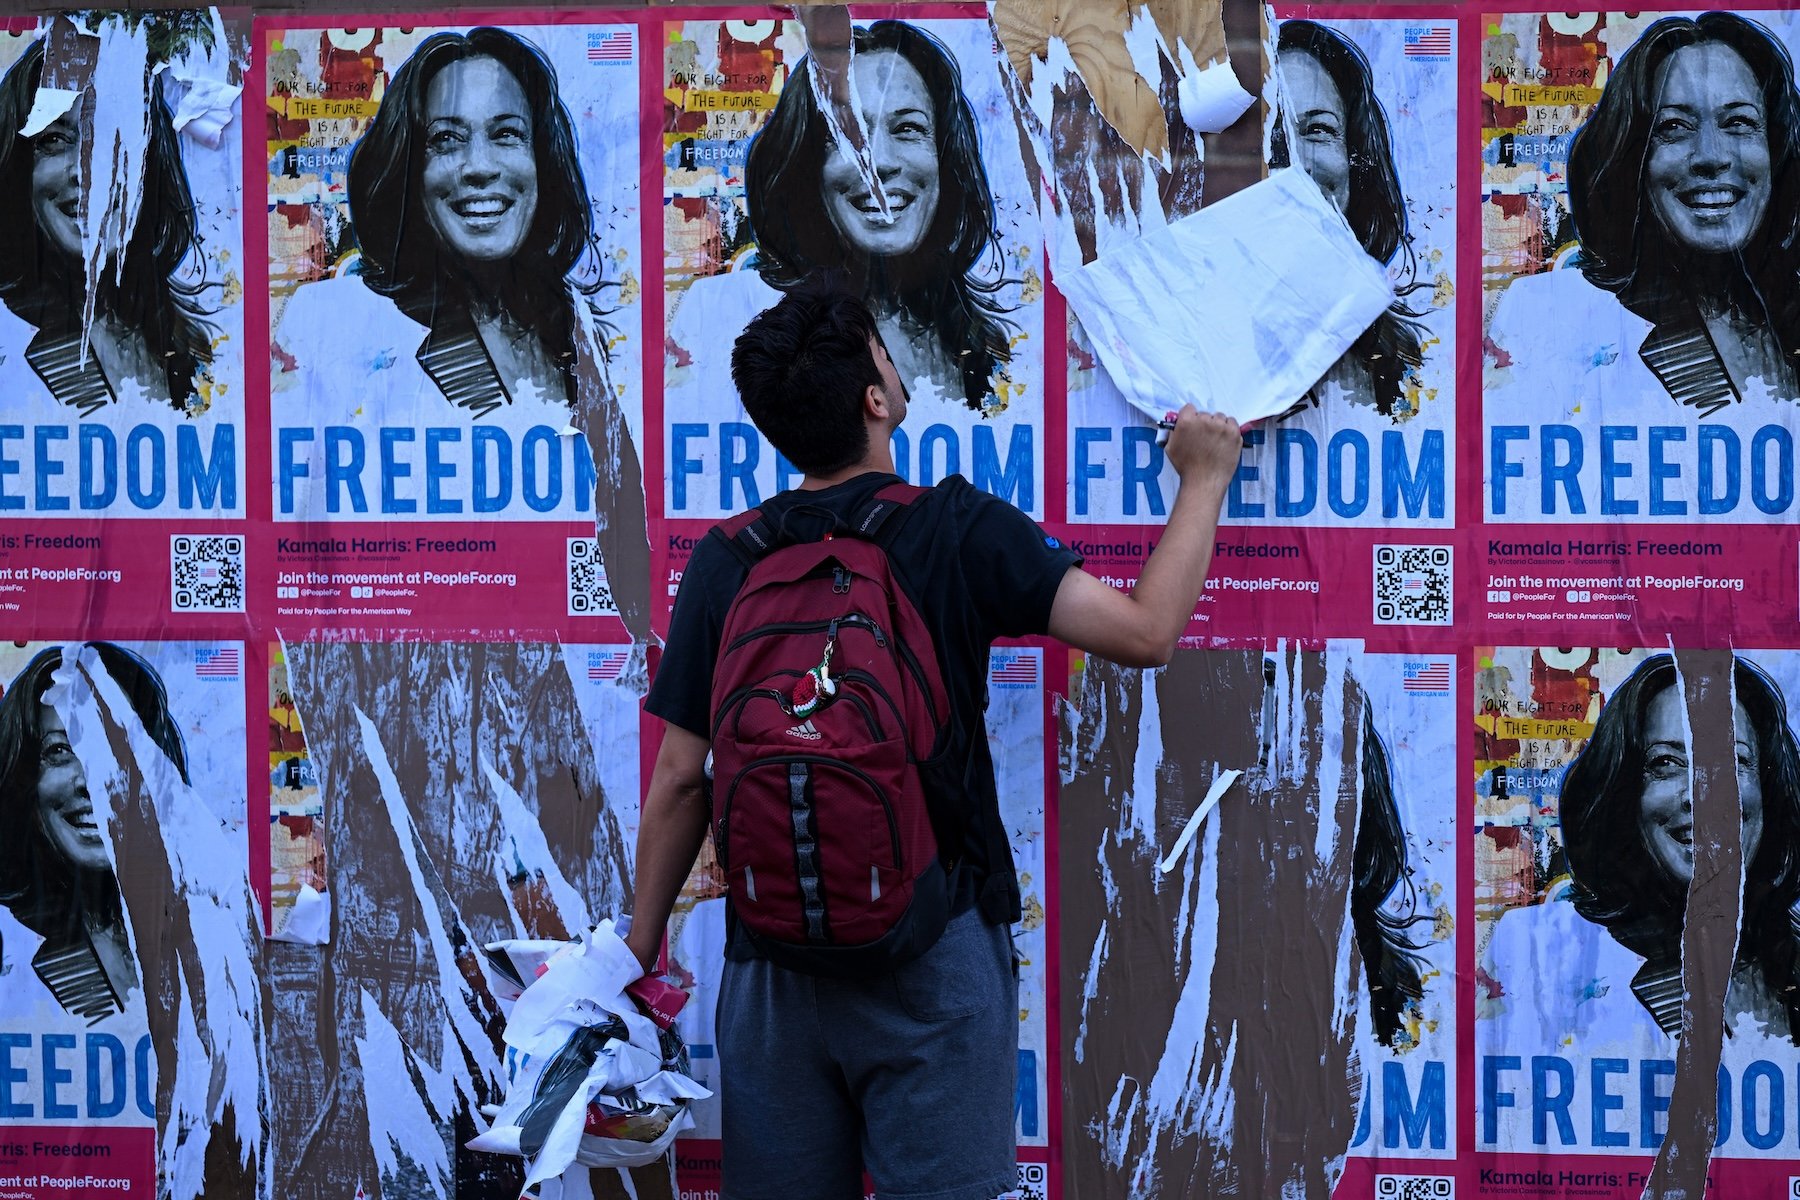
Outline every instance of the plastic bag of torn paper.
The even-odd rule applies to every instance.
[[[1221,411],[1244,423],[1283,413],[1311,388],[1393,301],[1384,267],[1364,251],[1342,217],[1303,170],[1286,169],[1199,212],[1108,250],[1089,264],[1060,270],[1056,279],[1112,380],[1129,403],[1156,417],[1189,401],[1203,411]]]
[[[526,1187],[559,1175],[573,1165],[628,1167],[649,1165],[666,1155],[676,1135],[693,1124],[687,1103],[711,1094],[688,1077],[685,1047],[673,1029],[642,1013],[630,990],[642,974],[639,965],[608,919],[575,943],[497,943],[487,948],[489,978],[507,979],[516,987],[505,1033],[509,1079],[505,1101],[491,1112],[493,1126],[467,1144],[470,1149],[517,1155],[527,1159]],[[657,1008],[664,1013],[671,1006],[665,997]]]

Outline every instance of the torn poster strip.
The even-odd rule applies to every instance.
[[[1164,874],[1169,873],[1193,839],[1195,833],[1231,786],[1243,774],[1239,770],[1231,769],[1223,772],[1214,780],[1168,853],[1157,865],[1159,871]]]

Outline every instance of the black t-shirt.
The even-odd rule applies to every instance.
[[[964,796],[943,798],[963,807],[968,831],[957,881],[957,911],[979,900],[989,920],[1017,920],[1019,894],[1000,816],[984,722],[989,649],[995,638],[1046,634],[1052,605],[1065,573],[1082,558],[1013,506],[977,489],[960,476],[952,476],[891,521],[903,522],[889,548],[896,578],[923,618],[938,649],[941,673],[950,697],[952,762],[966,762]],[[665,650],[645,706],[651,714],[710,740],[712,679],[726,613],[748,572],[742,561],[716,538],[707,537],[697,546],[680,583]],[[894,475],[872,472],[816,492],[782,492],[761,507],[766,519],[786,519],[786,529],[797,541],[822,537],[832,526],[820,508],[847,523],[881,488],[900,481]]]

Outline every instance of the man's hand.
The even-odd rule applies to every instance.
[[[1181,478],[1183,488],[1196,484],[1214,484],[1222,494],[1236,470],[1242,445],[1242,434],[1236,420],[1222,413],[1201,413],[1189,404],[1183,406],[1168,437],[1165,454],[1170,464]]]

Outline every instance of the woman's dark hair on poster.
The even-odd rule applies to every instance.
[[[1661,654],[1646,659],[1607,697],[1590,739],[1563,775],[1558,812],[1576,911],[1607,930],[1623,945],[1646,958],[1678,952],[1688,888],[1658,865],[1640,830],[1649,706],[1660,693],[1680,684],[1673,656]],[[1777,684],[1757,666],[1739,657],[1733,671],[1735,700],[1744,708],[1754,734],[1762,799],[1762,831],[1755,859],[1745,863],[1744,913],[1738,958],[1758,963],[1776,995],[1785,997],[1796,1036],[1800,1040],[1800,999],[1795,992],[1795,932],[1789,914],[1800,897],[1800,748],[1788,723],[1786,703]]]
[[[348,194],[351,222],[361,254],[360,276],[370,288],[393,299],[410,317],[432,326],[439,305],[492,304],[537,333],[567,369],[574,359],[574,330],[566,286],[585,260],[592,262],[593,220],[571,119],[560,98],[554,68],[541,51],[506,30],[480,26],[465,33],[437,33],[425,39],[391,77],[373,121],[352,150],[348,168]],[[425,164],[427,99],[432,80],[452,63],[483,58],[494,60],[514,78],[526,97],[531,118],[537,194],[536,209],[530,230],[498,281],[498,295],[474,283],[463,264],[445,250],[426,212],[420,182]],[[601,286],[597,278],[581,289],[591,294]]]
[[[1315,21],[1296,19],[1283,22],[1278,31],[1277,54],[1304,54],[1320,65],[1336,86],[1345,105],[1345,138],[1350,170],[1345,218],[1366,252],[1381,263],[1403,262],[1396,294],[1402,297],[1429,285],[1416,281],[1416,262],[1407,227],[1406,203],[1395,163],[1387,118],[1375,91],[1372,69],[1363,51],[1340,33]],[[1390,415],[1408,373],[1422,364],[1424,333],[1415,320],[1420,314],[1397,300],[1353,345],[1349,353],[1362,361],[1373,376],[1378,411]],[[1271,164],[1285,168],[1292,161],[1285,122],[1276,121],[1271,139]]]
[[[1740,258],[1763,301],[1781,346],[1790,353],[1800,348],[1800,92],[1795,88],[1793,62],[1784,46],[1764,26],[1736,13],[1712,10],[1695,17],[1667,17],[1655,22],[1616,62],[1591,116],[1574,135],[1567,161],[1569,203],[1581,251],[1576,265],[1592,283],[1627,300],[1656,298],[1641,295],[1651,278],[1682,269],[1678,250],[1660,236],[1644,196],[1644,166],[1656,119],[1659,73],[1672,54],[1685,47],[1717,43],[1737,53],[1760,84],[1770,160],[1771,192],[1762,227]]]
[[[195,371],[212,360],[212,328],[204,318],[210,313],[200,299],[209,286],[199,273],[201,248],[195,209],[171,115],[163,97],[163,72],[149,78],[149,125],[143,193],[137,220],[120,262],[104,264],[98,275],[94,309],[141,333],[153,357],[164,363],[170,396],[179,402],[193,395]],[[42,237],[31,209],[35,140],[22,132],[35,101],[44,66],[45,42],[39,38],[0,79],[0,213],[6,214],[11,246],[0,258],[0,297],[17,315],[41,328],[72,332],[80,327],[84,309],[85,267]],[[90,208],[102,199],[90,196]],[[194,275],[183,279],[184,266]]]
[[[746,201],[756,247],[756,268],[770,286],[785,291],[828,271],[876,305],[891,299],[912,321],[935,331],[944,351],[960,363],[964,398],[973,408],[992,391],[991,376],[1009,357],[1009,327],[997,295],[1004,283],[994,207],[973,111],[963,93],[960,72],[949,51],[934,36],[902,20],[881,20],[853,32],[854,55],[894,51],[918,71],[932,100],[938,152],[939,197],[932,224],[918,248],[903,258],[861,259],[845,246],[820,195],[820,181],[833,143],[824,116],[818,109],[810,77],[811,58],[803,59],[785,83],[770,119],[750,143],[745,173]],[[993,276],[984,274],[983,262],[993,263]]]
[[[1368,985],[1375,1035],[1382,1046],[1393,1046],[1403,1030],[1407,1009],[1423,999],[1424,964],[1416,953],[1419,948],[1406,934],[1407,928],[1432,918],[1414,912],[1416,898],[1407,861],[1406,840],[1394,792],[1387,751],[1375,730],[1373,710],[1365,700],[1363,715],[1362,784],[1357,834],[1353,852],[1353,879],[1350,908],[1353,928]],[[1398,892],[1405,896],[1398,906],[1388,903]]]
[[[63,660],[64,648],[58,644],[36,654],[0,696],[0,900],[24,924],[46,937],[63,933],[83,916],[78,897],[118,906],[117,887],[85,888],[76,871],[46,840],[40,829],[37,792],[40,767],[43,698]],[[136,653],[109,642],[95,641],[84,644],[95,652],[108,676],[114,680],[149,735],[175,767],[184,783],[189,782],[184,743],[178,726],[169,711],[166,692],[154,669]],[[121,915],[115,911],[97,915],[104,921]]]

